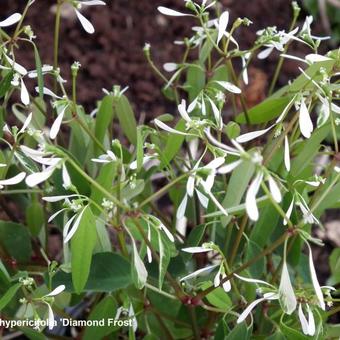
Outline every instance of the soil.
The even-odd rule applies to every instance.
[[[107,0],[107,6],[99,6],[87,7],[84,12],[97,29],[93,35],[86,34],[80,25],[72,9],[65,8],[62,20],[60,44],[61,48],[59,58],[64,77],[69,80],[70,66],[73,61],[78,61],[84,66],[81,70],[79,78],[78,100],[89,110],[94,109],[97,100],[103,96],[102,88],[111,89],[113,85],[129,86],[128,94],[138,114],[145,112],[148,118],[164,113],[164,107],[169,107],[169,103],[164,98],[160,91],[162,83],[154,74],[144,58],[143,47],[146,42],[151,44],[153,60],[159,66],[166,62],[179,60],[183,52],[181,48],[170,43],[190,34],[191,18],[173,18],[160,15],[156,8],[161,5],[180,10],[184,9],[184,0]],[[237,38],[242,48],[250,47],[256,38],[256,31],[265,27],[275,25],[280,29],[287,29],[291,20],[291,8],[286,0],[259,0],[255,1],[241,0],[222,0],[221,4],[230,11],[232,19],[239,17],[247,17],[254,22],[249,28],[240,29]],[[37,0],[30,9],[27,19],[36,35],[43,63],[52,64],[53,60],[54,8],[55,0]],[[26,1],[1,0],[1,16],[17,11],[22,11]],[[29,68],[34,66],[33,54],[30,50],[32,46],[28,45],[16,52],[17,60]],[[273,53],[269,60],[256,62],[255,67],[263,70],[267,76],[273,73],[278,55]],[[287,61],[278,84],[284,84],[296,74],[297,70],[296,64]],[[317,31],[323,31],[318,26]]]

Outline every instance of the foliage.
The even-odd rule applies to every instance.
[[[313,231],[322,227],[322,219],[327,209],[339,208],[340,162],[338,141],[339,129],[339,49],[322,56],[317,52],[322,38],[312,36],[309,17],[299,29],[296,24],[300,10],[296,2],[292,3],[293,19],[289,33],[270,27],[257,32],[258,38],[249,50],[241,50],[236,39],[241,26],[249,26],[251,21],[243,17],[229,24],[229,13],[214,2],[187,0],[182,12],[159,6],[158,11],[176,21],[186,16],[195,22],[192,36],[178,42],[184,49],[182,61],[165,63],[162,70],[153,62],[151,45],[145,44],[144,51],[150,66],[164,81],[163,94],[176,103],[178,112],[166,113],[148,124],[138,124],[125,89],[115,86],[105,93],[96,110],[89,115],[77,101],[77,78],[81,65],[77,62],[71,65],[72,93],[68,94],[58,64],[59,31],[62,5],[71,4],[86,33],[94,34],[94,27],[81,12],[81,6],[106,5],[103,1],[57,0],[54,54],[54,65],[42,65],[32,29],[24,25],[27,12],[34,3],[30,0],[21,15],[17,12],[0,23],[1,51],[1,165],[0,172],[1,204],[12,221],[0,221],[0,309],[5,320],[29,319],[36,322],[35,329],[13,325],[31,339],[45,339],[50,332],[64,337],[66,328],[55,327],[55,316],[93,320],[124,320],[129,322],[121,327],[109,324],[83,327],[79,336],[85,339],[115,338],[174,339],[274,339],[339,338],[339,325],[331,325],[329,318],[340,309],[332,303],[339,301],[338,293],[331,285],[339,285],[339,248],[329,258],[332,274],[326,286],[320,286],[312,250],[322,244]],[[254,107],[248,108],[244,89],[250,81],[247,70],[255,57],[263,59],[278,51],[280,57],[267,98]],[[296,59],[301,75],[274,93],[284,58]],[[16,50],[23,44],[31,44],[36,68],[28,72],[16,58]],[[47,246],[53,232],[63,240],[59,258],[51,259]],[[312,52],[303,58],[287,54],[292,40],[307,45]],[[25,83],[34,80],[36,93],[29,93]],[[54,84],[51,89],[45,86],[48,80]],[[19,127],[11,125],[15,117]],[[37,321],[47,319],[45,326]]]

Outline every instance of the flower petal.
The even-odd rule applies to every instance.
[[[176,71],[178,67],[179,66],[175,63],[172,63],[168,62],[170,63],[165,63],[163,66],[163,68],[165,71],[170,73]]]
[[[247,213],[249,217],[252,221],[257,221],[259,217],[259,213],[256,201],[256,196],[259,190],[260,185],[263,177],[263,173],[258,173],[257,175],[250,185],[247,192],[246,197],[245,204]]]
[[[0,186],[10,185],[14,185],[19,183],[25,178],[26,174],[25,172],[22,172],[11,178],[0,180]]]
[[[244,321],[251,312],[256,306],[258,304],[266,300],[265,298],[261,298],[254,301],[250,304],[247,307],[238,318],[237,321],[238,324]]]
[[[46,303],[48,307],[48,326],[49,330],[52,330],[54,326],[55,319],[54,318],[54,314],[52,309],[50,305],[51,304]]]
[[[86,205],[86,207],[82,209],[82,211],[78,214],[76,219],[71,229],[65,237],[64,242],[65,245],[72,237],[76,232],[78,228],[81,221],[83,215],[87,207]]]
[[[203,253],[212,251],[213,249],[205,247],[201,246],[203,247],[192,247],[182,248],[181,250],[188,253]]]
[[[301,103],[299,115],[299,125],[301,133],[305,138],[310,138],[311,134],[311,133],[313,130],[313,124],[309,114],[308,110],[304,101],[302,99]]]
[[[59,132],[62,122],[66,108],[66,105],[61,112],[59,114],[55,120],[51,127],[50,134],[49,134],[51,139],[54,140]]]
[[[269,131],[274,125],[271,126],[263,130],[260,130],[247,133],[241,135],[236,138],[236,142],[240,143],[244,143],[259,137],[263,135]]]
[[[192,16],[192,15],[179,12],[163,6],[160,6],[156,8],[158,9],[158,10],[161,14],[169,16]]]
[[[307,305],[308,313],[308,335],[313,336],[314,336],[316,330],[315,325],[314,315],[313,314],[309,306],[310,305]]]
[[[237,161],[227,164],[219,168],[217,171],[220,174],[226,174],[233,171],[234,169],[242,163],[242,160],[237,160]]]
[[[50,166],[41,172],[33,173],[26,177],[26,183],[29,187],[33,187],[43,182],[49,178],[53,173],[55,169],[55,166]]]
[[[266,59],[272,52],[274,49],[274,47],[269,47],[265,49],[260,52],[257,56],[257,58],[263,60],[261,59]]]
[[[218,28],[218,34],[217,43],[218,45],[223,36],[225,31],[226,31],[227,26],[229,21],[229,13],[230,12],[226,11],[222,13],[219,19]]]
[[[63,187],[66,189],[70,188],[70,187],[72,183],[71,184],[71,179],[67,169],[65,165],[65,163],[63,163],[62,170]]]
[[[168,132],[177,134],[187,136],[188,134],[174,129],[168,126],[159,120],[158,119],[154,119],[154,121],[155,125],[156,125],[160,128]]]
[[[30,104],[30,99],[28,91],[22,78],[21,79],[21,100],[23,104],[27,106],[28,105]]]
[[[180,279],[180,281],[184,281],[189,279],[194,278],[203,274],[204,275],[209,274],[212,270],[218,266],[220,265],[216,264],[214,265],[208,266],[204,268],[202,268]]]
[[[273,178],[274,177],[270,176],[268,178],[269,188],[270,192],[273,197],[274,200],[278,203],[280,203],[282,199],[282,196],[279,188],[276,182]]]
[[[293,313],[296,308],[297,302],[293,288],[291,282],[287,266],[286,261],[284,261],[282,269],[281,279],[279,288],[280,302],[281,306],[285,313],[289,315]]]
[[[20,21],[22,16],[20,13],[14,13],[4,20],[0,22],[0,27],[7,27],[12,25]]]
[[[324,310],[325,310],[325,303],[322,291],[317,277],[316,272],[313,261],[312,251],[310,245],[307,243],[309,250],[309,264],[310,274],[312,282],[317,298],[319,302],[319,306]]]
[[[294,198],[291,202],[289,207],[286,213],[286,216],[289,220],[294,206]],[[283,221],[283,225],[287,225],[288,223],[287,219],[285,218]]]
[[[298,313],[299,318],[303,333],[306,335],[308,335],[309,334],[308,329],[308,323],[306,318],[303,312],[301,304],[299,304]]]
[[[46,297],[51,296],[55,296],[59,294],[64,291],[66,287],[64,286],[66,285],[60,285],[53,290],[53,291],[46,295],[44,296]]]
[[[190,118],[186,109],[186,101],[183,99],[182,98],[181,104],[178,105],[178,110],[181,116],[185,121],[190,122],[191,120],[191,118]]]
[[[239,88],[235,85],[229,82],[225,81],[216,81],[216,83],[217,83],[221,86],[228,91],[236,94],[240,94],[242,92],[240,88]]]
[[[290,170],[291,165],[290,162],[290,154],[288,138],[289,137],[285,136],[285,140],[284,153],[284,163],[287,171],[289,172]]]
[[[178,207],[176,215],[176,218],[179,219],[183,218],[185,215],[186,208],[188,199],[187,195],[184,195],[183,199],[182,200],[182,201]]]
[[[87,33],[92,34],[96,31],[95,30],[91,22],[77,10],[75,10],[77,16],[80,22],[84,29]]]

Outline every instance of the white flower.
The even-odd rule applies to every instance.
[[[25,182],[26,180],[26,184],[30,187],[33,187],[43,182],[49,178],[50,177],[51,177],[55,169],[57,168],[58,164],[59,163],[52,165],[51,165],[45,168],[40,172],[33,173],[27,176]]]
[[[279,298],[278,294],[273,292],[268,292],[270,293],[265,293],[262,298],[255,300],[247,306],[247,307],[241,314],[238,318],[237,321],[238,324],[244,321],[254,308],[260,303],[266,300],[270,301],[272,300],[276,300]]]
[[[303,312],[301,303],[299,304],[298,313],[299,319],[301,324],[302,330],[305,335],[314,336],[315,332],[315,322],[313,314],[308,304],[306,304],[307,311],[308,315],[308,322]]]
[[[279,299],[279,294],[276,292],[269,292],[262,295],[264,296],[254,301],[248,305],[248,306],[241,314],[237,319],[237,323],[240,323],[244,321],[251,312],[256,306],[258,304],[266,300],[275,300]],[[263,284],[270,287],[271,289],[275,290],[274,286],[266,282],[261,280],[244,277],[240,275],[236,274],[234,274],[234,276],[246,282],[258,284]],[[261,291],[261,288],[258,290]]]
[[[19,183],[25,178],[26,174],[25,172],[22,172],[18,174],[11,178],[5,179],[0,180],[0,189],[7,185],[15,185]]]
[[[217,170],[225,161],[224,157],[218,157],[203,167],[199,167],[203,154],[191,171],[192,172],[189,176],[187,182],[186,189],[186,193],[183,198],[177,210],[176,218],[179,219],[183,218],[185,213],[188,197],[193,197],[195,191],[198,198],[203,207],[207,208],[209,202],[209,198],[211,199],[217,207],[224,215],[228,216],[228,214],[224,207],[221,205],[211,191],[213,186]],[[210,172],[205,180],[201,177],[197,175],[197,171],[205,169]],[[210,197],[205,196],[199,189],[200,185],[203,189],[205,194]]]
[[[243,134],[237,137],[236,140],[239,143],[245,143],[249,141],[257,138],[263,135],[273,128],[276,125],[271,125],[271,126],[265,129],[251,132]]]
[[[227,81],[214,81],[229,92],[237,94],[240,94],[242,92],[240,88],[239,88],[235,85]]]
[[[182,281],[190,280],[189,279],[195,278],[202,275],[206,275],[208,274],[215,269],[218,265],[219,264],[214,264],[216,265],[211,265],[204,268],[202,268],[180,279],[180,283]]]
[[[310,245],[307,242],[307,244],[309,251],[309,266],[310,274],[313,286],[314,289],[321,309],[325,310],[325,303],[322,291],[317,277],[316,272],[313,261],[312,252]]]
[[[51,303],[44,298],[54,297],[57,295],[58,295],[64,291],[65,290],[65,286],[64,285],[60,285],[51,292],[41,298],[43,302],[47,305],[48,309],[48,326],[49,330],[52,330],[54,326],[55,320],[53,310],[51,306]]]
[[[175,63],[165,63],[163,66],[163,67],[165,71],[170,73],[176,71],[178,67],[179,66]]]
[[[279,289],[279,296],[281,305],[285,313],[289,314],[289,315],[293,313],[294,312],[296,308],[297,302],[291,282],[286,262],[286,260],[284,260],[282,269],[281,278]]]
[[[311,134],[313,131],[313,124],[308,111],[307,107],[303,98],[302,99],[300,104],[299,117],[299,125],[301,133],[305,138],[310,138]]]
[[[76,232],[79,226],[83,215],[88,206],[85,206],[82,210],[70,218],[71,219],[65,224],[63,234],[64,240],[64,244],[68,243],[73,236]],[[73,222],[74,220],[74,224]]]
[[[224,35],[225,32],[229,21],[229,13],[230,12],[226,11],[222,13],[218,21],[218,32],[217,43],[218,45],[220,41]]]
[[[249,217],[252,221],[257,221],[259,217],[259,213],[256,201],[256,196],[258,192],[263,178],[263,173],[259,171],[255,178],[250,185],[247,191],[246,196],[245,204],[247,213]]]
[[[96,31],[95,30],[92,24],[85,16],[80,13],[80,11],[75,8],[75,11],[78,18],[85,31],[90,34],[92,34]],[[78,2],[78,6],[76,7],[80,8],[84,5],[88,6],[99,5],[105,5],[107,4],[103,1],[95,0],[86,1]]]
[[[156,8],[158,9],[158,10],[161,14],[169,16],[173,16],[177,17],[184,16],[194,16],[189,14],[179,12],[163,6],[160,6]]]
[[[289,172],[290,170],[291,165],[290,162],[290,156],[289,143],[287,135],[285,135],[284,142],[284,163],[287,171]]]
[[[99,158],[95,158],[91,159],[93,162],[102,163],[106,163],[115,162],[117,161],[117,157],[115,155],[111,150],[107,150],[106,154],[100,155]]]
[[[258,54],[258,58],[261,59],[266,59],[272,52],[275,49],[279,51],[283,51],[284,50],[284,46],[292,39],[296,40],[295,35],[298,31],[298,27],[291,31],[291,32],[287,33],[283,30],[278,32],[272,32],[273,36],[271,40],[271,41],[264,45],[268,47],[262,51]],[[261,35],[266,31],[262,30],[257,32],[258,35]]]
[[[65,111],[68,106],[69,105],[65,105],[62,109],[61,111],[58,115],[51,127],[50,133],[50,137],[52,140],[56,138],[56,137],[59,132],[61,126]]]
[[[22,15],[19,13],[15,13],[9,16],[9,17],[2,21],[0,21],[0,27],[7,27],[13,25],[21,20]]]
[[[223,262],[214,278],[214,287],[216,287],[220,286],[221,283],[227,276],[224,269]],[[222,283],[223,290],[228,293],[231,289],[231,285],[230,280],[227,280]]]

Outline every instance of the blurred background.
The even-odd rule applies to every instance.
[[[65,5],[62,18],[60,61],[64,77],[69,80],[69,68],[73,61],[79,61],[83,66],[78,80],[83,84],[79,88],[78,99],[89,111],[96,107],[96,101],[102,97],[102,88],[111,89],[113,85],[129,86],[128,95],[138,113],[145,113],[147,118],[164,113],[164,107],[171,108],[160,92],[161,82],[152,72],[145,60],[142,49],[146,42],[151,43],[153,60],[160,68],[164,62],[177,62],[183,53],[182,48],[171,44],[174,40],[190,35],[193,22],[190,18],[173,18],[160,15],[157,10],[157,6],[161,5],[180,10],[184,9],[184,0],[106,0],[107,6],[96,6],[84,8],[84,13],[95,26],[96,32],[92,35],[86,34],[75,17],[74,11]],[[222,7],[230,11],[232,19],[239,17],[246,17],[253,21],[253,25],[239,30],[236,38],[243,49],[250,47],[256,38],[256,31],[267,26],[276,26],[280,29],[288,30],[292,14],[289,0],[220,0]],[[324,50],[337,47],[340,36],[340,0],[303,0],[298,2],[303,8],[300,25],[302,25],[305,16],[312,13],[315,17],[314,30],[315,35],[333,35],[333,40],[324,44]],[[36,0],[35,4],[30,8],[27,21],[35,32],[43,63],[52,65],[53,55],[53,41],[55,0]],[[249,91],[249,107],[261,99],[266,90],[268,80],[273,72],[278,54],[273,53],[270,59],[253,64],[250,71],[253,82]],[[26,0],[0,0],[1,18],[25,7]],[[28,44],[16,52],[19,62],[30,68],[34,68],[34,59]],[[297,74],[296,62],[286,61],[278,85],[284,84]],[[297,55],[309,52],[293,43],[292,52]]]

